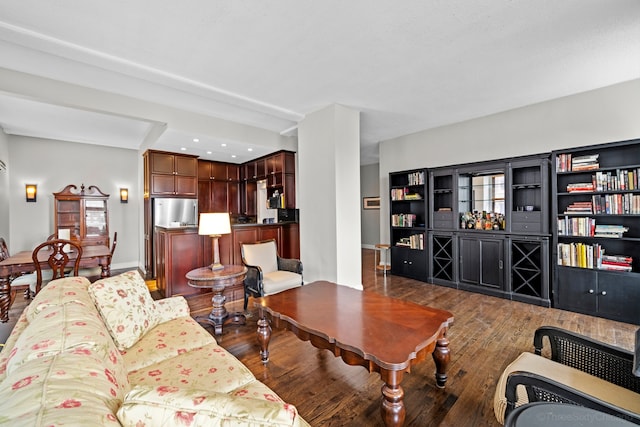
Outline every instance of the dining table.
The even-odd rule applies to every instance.
[[[9,319],[9,309],[12,303],[11,292],[11,277],[16,275],[34,272],[36,268],[32,255],[32,251],[21,251],[11,256],[0,262],[0,323],[6,323]],[[101,277],[110,277],[111,253],[110,248],[105,245],[91,245],[82,247],[82,252],[80,263],[81,268],[101,267]],[[49,253],[46,251],[40,251],[38,255],[38,263],[42,269],[50,269],[48,263]],[[75,261],[77,253],[72,251],[68,253],[70,261]]]

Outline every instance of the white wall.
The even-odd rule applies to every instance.
[[[363,209],[363,204],[361,199],[361,239],[363,248],[373,249],[375,244],[380,243],[380,231],[381,221],[379,209]],[[361,197],[376,197],[380,196],[379,164],[373,164],[360,167],[361,187]],[[387,220],[384,224],[388,224]]]
[[[10,227],[9,193],[9,164],[8,141],[8,136],[0,129],[0,159],[6,166],[6,170],[3,170],[0,165],[0,236],[8,240]]]
[[[640,138],[640,79],[608,87],[557,99],[472,120],[428,130],[382,142],[380,146],[380,164],[381,194],[388,194],[388,172],[417,168],[442,166],[548,152],[558,149]],[[385,224],[389,214],[388,197],[381,197],[381,235],[382,242],[389,243],[389,231]]]
[[[112,261],[112,268],[138,268],[140,234],[139,221],[142,199],[142,193],[138,178],[138,152],[134,150],[10,135],[8,140],[10,172],[9,179],[9,210],[10,222],[9,243],[11,253],[32,249],[54,231],[54,197],[52,193],[61,191],[66,185],[73,184],[79,188],[84,182],[85,188],[95,184],[102,192],[110,195],[108,202],[109,216],[109,230],[112,238],[114,232],[118,231],[118,245]],[[29,203],[25,202],[25,186],[28,182],[37,184],[37,203]],[[119,187],[129,188],[129,202],[123,205],[119,200]]]

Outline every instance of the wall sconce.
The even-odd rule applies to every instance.
[[[27,184],[25,185],[26,197],[26,202],[36,202],[37,196],[37,185],[35,184]]]
[[[121,203],[128,203],[128,189],[126,188],[120,188],[120,199]]]

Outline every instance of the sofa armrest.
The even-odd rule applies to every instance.
[[[552,402],[578,405],[590,408],[605,413],[622,418],[635,424],[640,424],[640,414],[628,410],[614,405],[547,377],[530,372],[517,371],[509,374],[506,384],[505,395],[507,402],[505,413],[505,419],[511,411],[515,408],[518,397],[518,385],[525,388],[527,396],[528,403],[539,402]]]
[[[278,269],[281,270],[293,272],[298,274],[302,274],[303,269],[301,261],[296,259],[291,259],[278,257],[277,261],[278,263]]]
[[[154,301],[155,310],[159,319],[158,323],[162,323],[182,317],[189,316],[190,314],[190,309],[185,298],[181,296],[172,297]]]
[[[551,349],[551,359],[564,365],[569,366],[633,391],[640,393],[640,378],[633,375],[633,353],[625,350],[561,328],[546,326],[537,329],[534,336],[535,353],[541,355],[543,346],[543,338],[547,336]]]
[[[136,386],[126,395],[122,405],[116,414],[122,426],[153,425],[218,425],[222,423],[241,426],[246,425],[293,426],[305,425],[294,406],[283,402],[273,401],[233,395],[204,390],[186,389],[165,385],[156,387],[146,386]]]

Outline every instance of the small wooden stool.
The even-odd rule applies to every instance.
[[[375,244],[375,253],[374,257],[375,265],[375,272],[382,270],[385,277],[386,277],[386,271],[391,268],[388,262],[389,258],[389,254],[390,244]],[[384,250],[384,257],[385,263],[381,265],[381,254]]]

